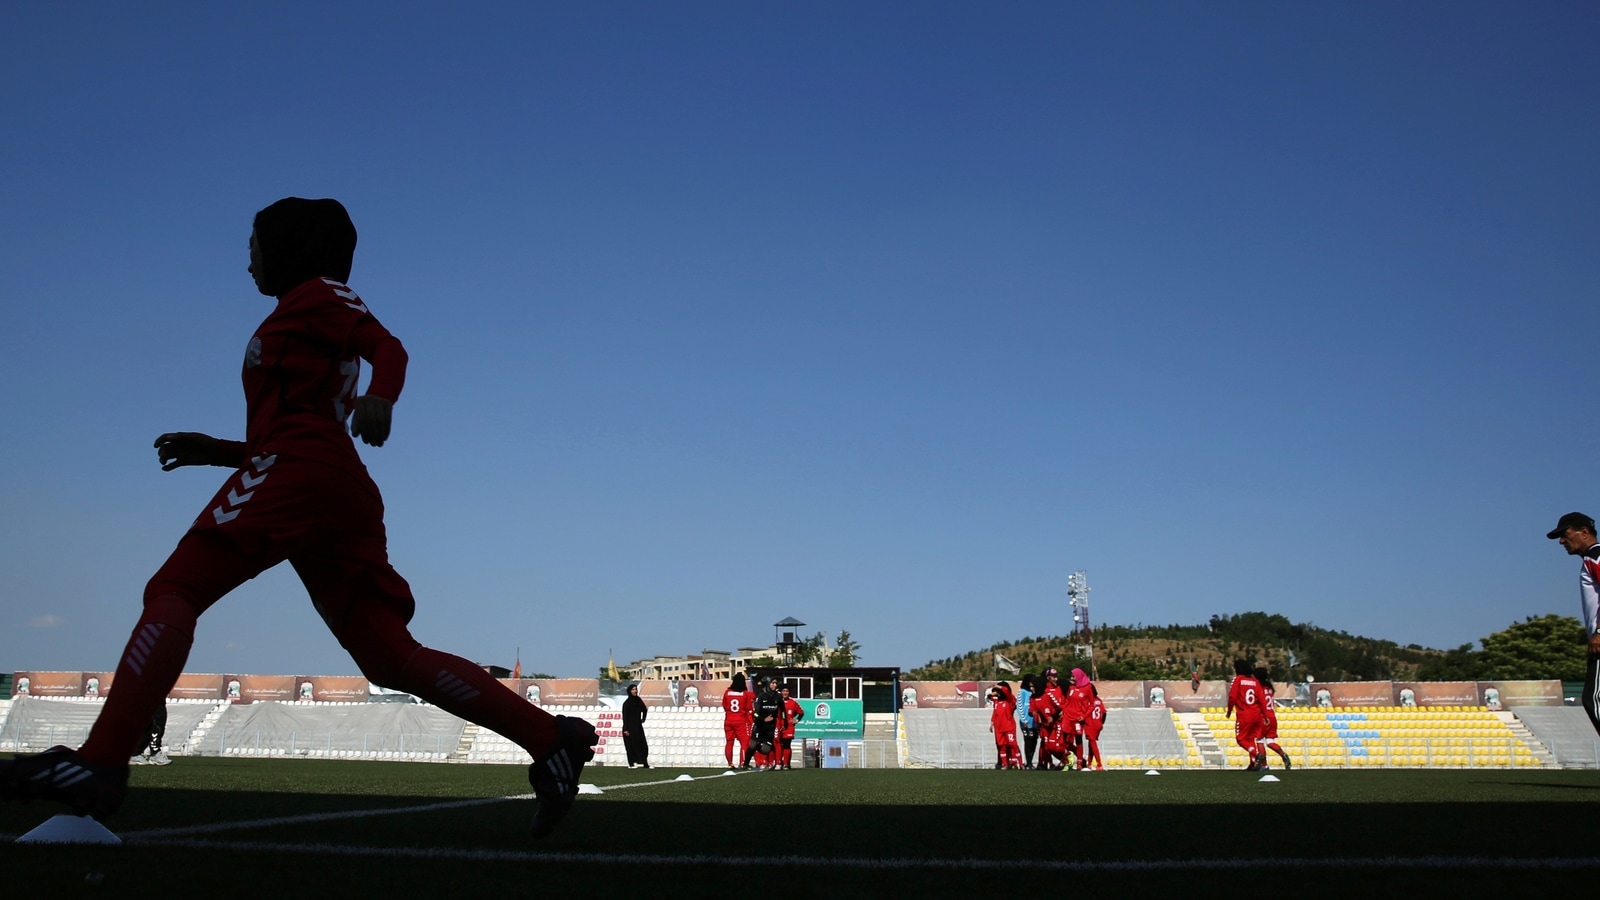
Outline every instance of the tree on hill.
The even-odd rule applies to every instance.
[[[1097,666],[1100,680],[1113,681],[1177,680],[1189,678],[1187,668],[1175,669],[1161,667],[1148,659],[1138,658],[1111,659]]]
[[[1582,624],[1575,617],[1554,615],[1531,617],[1482,639],[1482,651],[1467,644],[1445,652],[1293,623],[1282,615],[1251,612],[1211,617],[1207,625],[1111,625],[1095,630],[1097,670],[1101,680],[1186,680],[1193,664],[1205,679],[1228,679],[1232,673],[1232,659],[1242,657],[1267,668],[1275,681],[1303,681],[1308,675],[1318,681],[1375,680],[1465,681],[1486,679],[1582,681],[1587,644]],[[993,661],[997,651],[1034,674],[1051,665],[1064,671],[1088,665],[1074,653],[1077,640],[1069,636],[1037,636],[1007,642],[929,662],[905,673],[907,679],[963,681],[997,677]],[[823,632],[804,639],[795,661],[811,660],[841,669],[858,664],[860,644],[842,630],[830,652]],[[754,668],[774,668],[779,661],[766,657],[750,661]]]
[[[1512,680],[1559,679],[1569,681],[1583,681],[1587,655],[1587,638],[1583,624],[1575,617],[1552,614],[1536,618],[1531,617],[1482,639],[1483,650],[1481,656],[1485,678]]]
[[[1463,644],[1453,650],[1446,650],[1442,655],[1429,660],[1417,668],[1417,681],[1476,681],[1483,676],[1483,654],[1473,649],[1471,644]]]
[[[1419,680],[1466,681],[1488,679],[1581,681],[1584,677],[1587,641],[1583,624],[1576,617],[1553,615],[1531,617],[1480,640],[1483,650],[1474,650],[1472,644],[1465,644],[1425,663],[1418,671]]]
[[[1100,627],[1093,635],[1100,678],[1107,680],[1186,680],[1191,662],[1207,680],[1231,678],[1233,659],[1242,657],[1269,669],[1275,681],[1302,681],[1309,676],[1319,681],[1398,680],[1477,680],[1483,678],[1581,680],[1585,658],[1582,625],[1572,617],[1550,616],[1527,620],[1483,639],[1484,650],[1475,652],[1469,644],[1448,652],[1348,634],[1262,612],[1213,616],[1205,625],[1117,625]],[[1050,664],[1065,670],[1085,662],[1075,657],[1073,637],[1039,635],[933,661],[905,673],[908,679],[967,680],[994,677],[993,652],[1000,652],[1034,674]]]

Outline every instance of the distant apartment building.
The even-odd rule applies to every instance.
[[[735,652],[706,649],[699,654],[678,656],[663,655],[637,660],[625,666],[618,666],[619,674],[630,680],[708,680],[731,679],[735,673],[746,673],[762,661],[769,669],[774,663],[800,668],[824,667],[832,651],[823,636],[820,659],[803,663],[794,663],[793,659],[803,642],[797,629],[806,624],[792,618],[786,618],[775,624],[775,641],[766,647],[741,647]]]

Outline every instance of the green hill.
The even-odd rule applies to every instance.
[[[1092,640],[1100,680],[1187,680],[1193,664],[1205,679],[1229,679],[1234,658],[1247,658],[1269,669],[1274,680],[1354,681],[1359,680],[1444,680],[1488,678],[1582,678],[1582,625],[1574,618],[1553,615],[1530,619],[1483,639],[1483,651],[1469,645],[1446,651],[1364,637],[1292,622],[1282,615],[1251,612],[1211,618],[1208,624],[1108,626],[1096,629]],[[1027,637],[931,662],[906,672],[905,678],[916,680],[970,680],[996,677],[993,654],[999,653],[1021,666],[1024,672],[1037,672],[1052,665],[1065,671],[1084,662],[1074,654],[1078,639],[1070,637]]]

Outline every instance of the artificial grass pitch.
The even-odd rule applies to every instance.
[[[719,770],[589,768],[582,778],[607,792],[583,797],[555,837],[539,843],[525,837],[531,801],[495,799],[529,792],[523,767],[196,758],[133,771],[133,794],[108,825],[128,843],[120,847],[42,847],[9,843],[60,809],[46,804],[0,806],[0,884],[39,892],[90,891],[107,896],[164,889],[185,891],[219,878],[233,896],[319,896],[367,891],[509,890],[592,885],[596,872],[648,881],[653,890],[747,890],[756,871],[819,882],[827,896],[967,895],[1002,883],[1095,885],[1104,890],[1175,890],[1188,897],[1230,894],[1253,880],[1299,897],[1457,893],[1466,896],[1560,885],[1595,874],[1583,841],[1600,796],[1600,773],[1503,771],[1278,771],[1278,784],[1246,772],[1068,773],[925,770],[800,770],[717,777]],[[287,821],[239,829],[223,824],[274,819]],[[1040,862],[1087,865],[1067,871],[1039,867]]]

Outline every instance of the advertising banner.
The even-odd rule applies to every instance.
[[[1483,704],[1491,710],[1497,710],[1515,706],[1563,706],[1563,689],[1560,681],[1546,681],[1510,681],[1480,682]]]
[[[303,701],[338,702],[367,702],[369,698],[369,683],[365,677],[357,676],[296,676],[297,691],[296,699]]]
[[[19,671],[14,673],[12,692],[13,696],[25,695],[35,697],[84,697],[85,672],[39,671]]]
[[[1095,683],[1101,700],[1107,708],[1136,708],[1145,706],[1145,696],[1142,681],[1100,681]]]
[[[1478,682],[1394,682],[1394,704],[1401,707],[1464,706],[1481,706],[1481,695]]]
[[[1165,708],[1180,712],[1194,712],[1207,707],[1226,707],[1228,682],[1218,681],[1202,681],[1197,684],[1188,679],[1179,681],[1152,681],[1142,682],[1147,708]]]
[[[705,707],[720,708],[723,696],[732,683],[728,678],[718,680],[686,680],[678,682],[679,688],[679,705],[686,707]]]
[[[856,739],[863,739],[865,731],[864,709],[862,700],[798,700],[806,716],[796,724],[795,738]]]
[[[224,678],[226,699],[239,703],[248,703],[262,701],[288,701],[296,698],[296,678],[291,675],[226,675]]]
[[[104,697],[109,694],[114,675],[114,673],[98,672],[85,673],[84,682],[84,696],[89,698]]]
[[[638,682],[639,688],[639,695],[648,707],[671,706],[677,706],[676,682],[661,680],[646,680]]]
[[[989,698],[990,691],[1000,684],[999,680],[980,680],[977,684],[977,690],[980,706],[987,709],[992,707],[992,703]],[[1006,680],[1014,697],[1019,689],[1016,681]]]
[[[186,674],[181,675],[167,696],[172,699],[205,699],[220,700],[224,698],[224,676],[217,674]]]
[[[906,710],[922,708],[937,709],[960,708],[982,708],[985,694],[980,692],[978,681],[953,682],[901,681],[901,708]]]
[[[1390,681],[1373,681],[1369,682],[1315,682],[1310,685],[1312,705],[1325,708],[1339,708],[1355,706],[1390,706],[1394,704],[1396,695],[1394,683]]]
[[[599,679],[498,679],[533,704],[540,706],[561,706],[594,705],[599,702]]]

